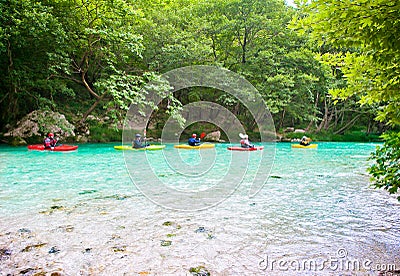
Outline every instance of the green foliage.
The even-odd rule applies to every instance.
[[[50,87],[55,88],[56,86],[46,79],[49,73],[48,66],[49,58],[48,54],[57,50],[57,46],[64,40],[65,36],[61,25],[52,13],[52,9],[43,5],[39,2],[10,0],[0,2],[0,72],[2,77],[0,79],[0,129],[6,123],[11,123],[37,108],[41,108],[47,106],[52,106],[52,91]]]
[[[210,101],[219,103],[236,115],[250,134],[256,139],[257,128],[250,112],[235,98],[215,89],[193,88],[166,95],[171,85],[158,79],[161,73],[184,66],[201,64],[214,65],[234,71],[246,78],[259,91],[280,128],[287,126],[303,126],[312,132],[314,128],[323,133],[338,131],[343,134],[355,124],[370,124],[369,119],[382,106],[381,120],[388,118],[395,124],[399,108],[396,100],[397,94],[387,94],[384,99],[367,97],[377,86],[396,89],[396,66],[388,67],[394,61],[390,58],[383,58],[390,63],[377,63],[379,51],[375,51],[373,58],[367,58],[367,52],[356,49],[366,43],[354,43],[357,37],[346,40],[345,49],[351,49],[350,55],[331,50],[338,45],[345,32],[333,42],[326,39],[335,36],[336,30],[330,31],[321,47],[309,39],[309,32],[300,34],[287,27],[293,16],[303,17],[307,24],[312,22],[311,17],[305,17],[305,13],[288,7],[280,0],[265,1],[261,0],[172,0],[166,1],[134,0],[87,0],[83,1],[67,0],[20,1],[11,0],[0,2],[0,72],[3,76],[0,80],[0,129],[7,123],[15,121],[33,109],[49,109],[63,113],[70,121],[83,123],[90,113],[97,114],[106,113],[115,126],[120,125],[131,102],[143,106],[150,106],[156,111],[151,122],[157,137],[163,122],[172,116],[185,123],[180,114],[183,104],[199,101]],[[384,20],[383,15],[371,14],[372,25],[344,26],[347,31],[372,28],[388,41],[392,36],[378,29],[388,30],[391,25],[376,25],[375,17]],[[141,90],[148,81],[152,81],[151,92],[167,98],[158,106],[144,100],[148,91]],[[322,19],[321,26],[311,26],[317,31],[311,35],[314,39],[320,27],[321,33],[331,25]],[[362,11],[354,6],[346,15],[367,15],[369,10]],[[392,56],[398,46],[392,43],[391,47],[379,46]],[[339,20],[351,24],[347,16],[340,20],[332,16],[333,27],[338,28]],[[337,99],[355,95],[345,101],[334,101],[328,93],[329,88]],[[360,100],[364,103],[364,108],[357,110],[355,103]],[[103,135],[104,131],[94,129],[94,135]],[[383,11],[387,9],[393,19],[392,7],[388,6]],[[386,73],[391,73],[392,81],[387,81]],[[314,12],[316,7],[311,4],[308,9]],[[321,12],[325,13],[325,6],[321,4]],[[368,42],[372,34],[363,40]],[[384,1],[378,0],[378,7]],[[328,16],[341,13],[336,11]],[[346,84],[354,90],[349,90]]]
[[[371,159],[375,161],[373,165],[369,169],[369,173],[371,174],[373,183],[372,185],[376,188],[383,188],[392,194],[396,194],[400,186],[400,133],[393,132],[383,135],[385,142],[382,147],[378,146],[375,152],[371,154]],[[396,198],[400,201],[400,195]]]
[[[121,141],[122,137],[122,131],[114,128],[110,128],[108,125],[100,124],[95,124],[90,126],[90,136],[89,138],[90,142],[112,142]]]
[[[308,4],[304,4],[301,9],[308,16],[296,19],[295,24],[301,34],[308,29],[312,36],[321,46],[327,44],[340,49],[346,47],[344,51],[336,49],[336,53],[326,54],[324,60],[331,65],[340,68],[347,83],[347,87],[331,91],[336,98],[346,98],[353,95],[359,95],[361,104],[379,103],[381,107],[377,119],[381,121],[386,121],[393,125],[400,124],[400,115],[399,108],[400,96],[398,92],[400,87],[400,70],[398,65],[400,58],[399,30],[400,26],[399,3],[388,0],[365,1],[361,0],[352,1],[320,0],[315,0]]]
[[[132,73],[129,69],[140,56],[143,48],[141,35],[135,33],[134,26],[142,14],[123,0],[111,1],[85,1],[80,4],[72,0],[65,0],[57,2],[49,2],[61,22],[66,33],[65,44],[59,47],[59,51],[51,54],[52,61],[50,68],[54,77],[61,78],[67,82],[73,82],[80,85],[79,92],[87,94],[91,99],[93,104],[83,115],[80,121],[84,121],[97,105],[104,102],[104,109],[112,107],[110,117],[117,121],[126,110],[132,100],[140,101],[144,98],[137,93],[143,80],[142,74]]]

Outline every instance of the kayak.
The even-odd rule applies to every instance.
[[[119,150],[131,150],[135,151],[148,150],[161,150],[165,148],[165,145],[151,145],[147,147],[141,148],[133,148],[130,146],[124,145],[120,145],[122,146],[114,146],[114,149]]]
[[[307,146],[302,145],[298,144],[292,144],[291,147],[294,148],[317,148],[318,146],[318,144],[311,144]]]
[[[191,146],[186,144],[174,145],[174,148],[183,149],[207,149],[214,148],[215,146],[215,144],[210,144],[206,143],[208,144],[201,144],[198,146]]]
[[[244,148],[236,146],[231,146],[233,147],[229,147],[226,149],[233,151],[252,151],[263,150],[264,148],[263,146],[259,146],[250,148]]]
[[[60,145],[53,148],[54,149],[49,148],[45,148],[44,145],[40,144],[35,144],[33,145],[28,145],[28,149],[32,150],[47,151],[72,151],[77,149],[79,147],[75,145]]]

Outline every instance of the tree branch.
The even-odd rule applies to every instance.
[[[101,98],[100,97],[97,93],[94,92],[86,81],[85,76],[85,72],[82,71],[81,74],[81,78],[82,82],[85,87],[89,92],[92,95],[97,99]],[[105,94],[104,92],[103,96]]]

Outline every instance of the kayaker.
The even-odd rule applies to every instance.
[[[251,144],[248,139],[248,135],[244,134],[244,135],[242,134],[240,135],[238,135],[242,138],[240,142],[242,148],[252,148],[255,146]]]
[[[201,138],[197,139],[197,135],[196,134],[192,134],[192,136],[193,137],[189,138],[188,143],[190,146],[199,146],[200,144],[200,139]]]
[[[141,135],[140,134],[136,134],[135,137],[136,137],[132,144],[132,147],[135,148],[143,148],[148,146],[149,145],[145,142],[144,146],[142,143]]]
[[[52,133],[48,133],[47,137],[44,140],[44,146],[45,148],[49,148],[53,149],[56,145],[57,143],[57,139],[54,138],[54,134]]]
[[[306,146],[310,145],[311,139],[305,136],[303,136],[300,141],[300,145],[305,146]]]

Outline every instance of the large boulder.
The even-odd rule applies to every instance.
[[[23,118],[17,122],[16,127],[4,134],[4,138],[5,138],[12,144],[25,144],[28,142],[32,143],[42,141],[47,133],[51,132],[61,141],[66,141],[71,140],[75,135],[74,131],[75,127],[66,119],[64,115],[57,112],[46,110],[37,110],[30,113]]]
[[[218,142],[220,141],[221,133],[219,130],[217,131],[216,131],[209,133],[205,136],[203,140],[205,141],[212,142]]]

